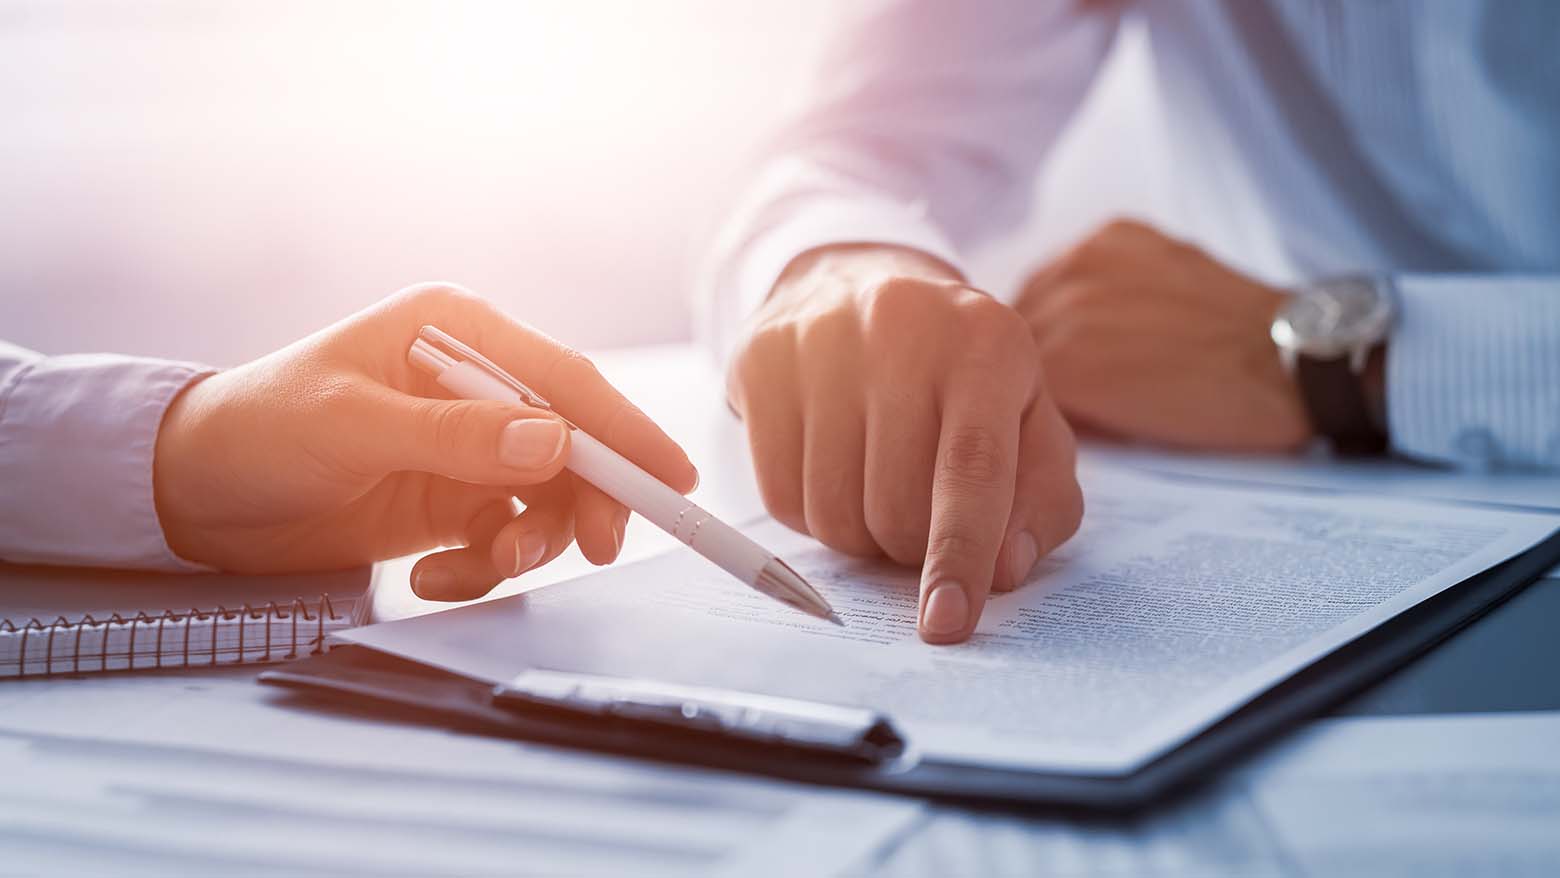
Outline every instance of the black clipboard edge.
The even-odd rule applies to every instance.
[[[504,710],[491,704],[492,686],[355,645],[261,674],[264,683],[320,694],[345,695],[397,708],[403,717],[489,734],[610,753],[757,774],[806,783],[864,788],[979,805],[1076,808],[1118,812],[1137,810],[1214,779],[1233,762],[1369,687],[1504,602],[1560,563],[1559,530],[1533,548],[1424,601],[1306,667],[1177,748],[1127,776],[1077,775],[1008,770],[926,761],[912,765],[872,767],[813,758],[795,758],[741,744],[657,734],[617,726],[550,722]]]
[[[619,723],[596,718],[588,719],[549,710],[519,710],[494,703],[493,684],[434,668],[359,645],[343,645],[318,656],[259,674],[259,682],[295,691],[319,707],[341,707],[340,695],[358,703],[368,701],[402,719],[477,733],[607,753],[795,779],[793,768],[803,765],[820,774],[815,783],[866,786],[865,767],[873,765],[856,756],[792,750],[714,736],[702,730]]]

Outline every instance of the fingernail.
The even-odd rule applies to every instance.
[[[420,568],[415,571],[414,592],[417,596],[427,599],[438,599],[447,594],[454,584],[455,578],[453,571],[445,567],[432,567]]]
[[[613,533],[615,542],[614,561],[619,554],[620,555],[625,535],[629,514],[626,509],[618,514]]]
[[[945,635],[959,633],[965,628],[968,616],[968,600],[962,586],[954,582],[944,582],[935,586],[928,595],[922,623],[924,631],[937,635]]]
[[[515,420],[505,427],[501,437],[499,453],[501,461],[508,466],[519,469],[540,469],[550,464],[562,451],[565,439],[566,429],[560,421],[538,418]]]
[[[1017,587],[1026,581],[1037,560],[1038,552],[1036,541],[1027,531],[1019,531],[1010,542],[1009,553],[1010,570],[1013,586]]]
[[[533,532],[519,534],[515,542],[515,552],[510,577],[516,577],[536,566],[541,559],[546,549],[546,539],[542,534]]]

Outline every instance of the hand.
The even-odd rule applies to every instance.
[[[1137,222],[1113,222],[1034,275],[1027,283],[1016,306],[1033,329],[1049,388],[1064,413],[1076,424],[1127,437],[1182,447],[1239,451],[1293,451],[1305,444],[1313,434],[1298,389],[1283,367],[1268,330],[1286,294],[1233,271],[1198,250]]]
[[[953,269],[917,252],[893,248],[841,246],[814,251],[791,263],[735,354],[728,378],[730,401],[746,425],[763,500],[777,519],[845,553],[887,556],[905,565],[922,565],[919,628],[923,640],[939,643],[963,641],[975,627],[990,589],[1008,590],[1022,582],[1038,558],[1072,536],[1083,514],[1071,433],[1046,394],[1029,328],[1014,311],[964,284]]]
[[[680,491],[692,490],[698,476],[683,451],[603,379],[588,360],[467,292],[443,285],[412,287],[359,314],[266,357],[197,382],[173,402],[165,416],[156,442],[154,486],[157,511],[171,549],[186,559],[237,572],[307,571],[351,566],[440,546],[465,546],[424,557],[413,571],[413,588],[423,598],[453,600],[479,597],[501,580],[546,563],[577,539],[584,556],[599,565],[618,556],[629,511],[563,469],[569,433],[554,413],[496,402],[447,400],[442,388],[407,364],[406,352],[423,324],[435,324],[471,344],[532,386],[570,419]],[[523,500],[526,509],[516,516],[513,498]]]

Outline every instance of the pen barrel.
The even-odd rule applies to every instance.
[[[752,585],[770,557],[769,553],[734,529],[582,430],[572,430],[567,468],[744,582]]]
[[[579,428],[571,429],[570,453],[566,465],[568,469],[673,536],[751,587],[759,581],[759,573],[773,557],[763,548]],[[435,380],[457,396],[527,405],[527,401],[512,388],[473,361],[460,361],[440,372]]]

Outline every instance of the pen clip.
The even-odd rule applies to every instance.
[[[530,669],[494,689],[493,700],[497,706],[551,710],[575,716],[621,721],[643,726],[660,727],[738,741],[876,763],[891,760],[904,752],[904,741],[884,717],[871,709],[826,704],[704,687],[678,685],[649,680]]]
[[[454,337],[432,325],[424,325],[408,354],[409,358],[414,364],[435,375],[462,362],[471,363],[515,392],[525,404],[534,408],[551,410],[552,406],[546,399],[480,353]]]

